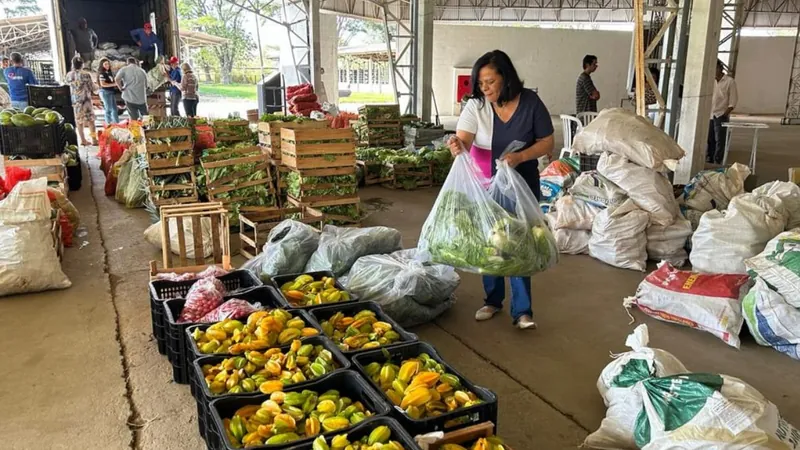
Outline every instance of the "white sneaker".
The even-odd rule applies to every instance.
[[[516,327],[523,330],[528,329],[537,329],[537,324],[533,321],[531,317],[527,315],[523,315],[517,320]]]
[[[497,313],[501,310],[500,309],[489,305],[485,305],[478,310],[475,315],[475,321],[484,321],[490,319]]]

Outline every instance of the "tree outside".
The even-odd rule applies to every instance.
[[[42,13],[42,11],[38,4],[37,0],[0,0],[0,5],[2,5],[2,9],[5,17],[21,17],[40,14]]]

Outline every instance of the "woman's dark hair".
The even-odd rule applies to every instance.
[[[20,64],[23,62],[22,55],[19,53],[15,52],[10,55],[12,63],[16,64]]]
[[[83,60],[79,57],[75,56],[72,60],[72,66],[74,70],[78,70],[82,69],[84,64]]]
[[[110,61],[108,58],[104,57],[99,60],[99,71],[103,71],[105,70],[103,66],[104,66],[105,62],[109,62],[109,69],[107,70],[111,71],[110,62]]]
[[[582,62],[583,66],[583,69],[585,69],[592,64],[597,61],[597,56],[588,54],[586,55],[585,55]]]
[[[472,69],[471,80],[472,78],[472,89],[471,98],[479,100],[484,103],[484,94],[480,88],[479,77],[480,70],[488,65],[494,68],[503,79],[503,86],[497,101],[498,107],[516,98],[522,91],[524,87],[524,83],[520,79],[516,70],[508,55],[504,52],[499,50],[494,50],[483,55],[476,61]]]

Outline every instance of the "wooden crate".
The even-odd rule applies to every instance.
[[[216,142],[231,143],[241,142],[250,140],[250,138],[241,136],[238,132],[234,130],[235,128],[244,127],[249,130],[249,122],[246,120],[238,120],[236,121],[216,121],[212,122],[212,127]]]
[[[161,223],[162,255],[163,267],[159,269],[155,261],[150,261],[151,276],[155,276],[159,273],[166,273],[173,272],[177,273],[198,272],[204,270],[210,264],[217,265],[227,270],[231,270],[230,238],[228,213],[220,202],[216,202],[179,205],[169,205],[160,207]],[[210,219],[213,250],[210,262],[204,258],[203,241],[203,233],[194,230],[202,230],[201,222],[204,217]],[[177,259],[177,264],[173,261],[174,257],[171,247],[170,225],[173,220],[176,224],[177,236],[179,244]],[[191,239],[189,243],[183,225],[185,221],[190,221],[192,230]],[[194,260],[187,258],[187,248],[194,248]]]
[[[271,230],[288,218],[307,224],[320,231],[324,217],[322,212],[314,208],[303,206],[297,207],[291,206],[286,208],[274,207],[258,207],[239,214],[239,227],[240,253],[247,258],[251,259],[260,253]],[[293,217],[299,213],[300,217]]]
[[[355,205],[360,215],[360,198],[358,197],[343,201],[333,203],[321,202],[310,205],[302,203],[295,198],[289,197],[288,199],[288,203],[297,207],[305,206],[309,206],[322,212],[325,223],[332,221],[337,221],[345,224],[339,226],[346,226],[359,227],[361,220],[344,215],[334,214],[325,212],[325,208],[329,206],[334,206]]]
[[[166,96],[165,92],[156,92],[147,97],[146,104],[147,102],[148,115],[152,117],[167,117]]]
[[[197,202],[198,198],[197,187],[194,167],[182,167],[184,168],[162,169],[149,169],[148,172],[150,194],[153,198],[153,202],[156,206],[180,204]],[[167,184],[162,186],[155,183],[154,178],[159,176],[178,175],[181,174],[188,174],[192,182],[186,183]],[[191,190],[192,194],[174,198],[160,199],[156,199],[155,196],[160,193],[172,191],[185,191]]]
[[[169,128],[167,129],[145,130],[145,143],[147,161],[149,169],[163,169],[194,166],[194,157],[192,137],[192,132],[191,128]],[[185,141],[167,144],[160,144],[150,143],[150,139],[178,138],[185,137]],[[182,156],[175,157],[154,159],[156,155],[178,151],[184,152]]]
[[[364,181],[365,185],[371,185],[380,184],[391,181],[392,177],[381,177],[381,169],[383,166],[382,162],[357,160],[356,162],[357,166],[361,167],[364,174]]]
[[[283,164],[294,169],[315,169],[339,167],[355,167],[355,138],[351,129],[296,129],[282,128],[281,133],[282,145],[281,143],[282,160]]]
[[[12,160],[3,155],[3,164],[7,167],[19,167],[29,169],[33,171],[39,169],[45,172],[43,176],[47,178],[48,184],[57,184],[57,187],[67,198],[69,193],[68,177],[65,165],[61,158],[53,158]]]
[[[407,163],[402,163],[396,164],[388,163],[384,166],[392,171],[388,181],[383,184],[386,187],[393,189],[415,189],[429,187],[433,186],[432,168],[430,164],[424,164],[418,165]],[[415,186],[411,187],[406,187],[397,179],[401,177],[413,178],[415,182]]]
[[[403,129],[399,120],[393,120],[375,121],[360,119],[358,126],[359,146],[376,147],[402,147],[404,140]]]
[[[491,421],[478,424],[445,433],[443,437],[428,446],[428,450],[440,450],[446,444],[457,444],[469,448],[469,445],[478,439],[484,437],[490,437],[494,435],[496,427]],[[502,445],[508,450],[513,450],[506,444]]]
[[[292,198],[301,204],[305,204],[313,206],[330,206],[344,204],[348,204],[354,199],[359,198],[357,193],[341,195],[311,195],[307,192],[322,189],[333,189],[338,187],[351,188],[355,191],[357,191],[358,180],[355,180],[351,183],[323,183],[319,184],[307,183],[301,183],[299,196],[292,195],[287,193],[288,198]],[[344,167],[300,170],[290,169],[302,178],[307,177],[342,176],[347,175],[355,175],[355,167]]]
[[[283,128],[300,129],[319,129],[328,128],[328,121],[322,121],[286,122],[278,121],[271,122],[258,122],[258,132],[259,142],[266,152],[272,159],[281,161],[281,131]]]
[[[377,105],[363,105],[357,109],[360,117],[361,118],[375,120],[400,120],[400,108],[398,104],[379,104]]]
[[[218,198],[220,194],[252,186],[267,185],[268,192],[274,192],[271,175],[271,165],[267,156],[262,153],[260,147],[254,146],[217,153],[204,157],[201,164],[205,174],[209,199],[221,202],[226,205],[233,202],[243,202],[251,197]],[[233,166],[239,164],[256,164],[251,170],[239,170],[218,180],[210,181],[211,169]],[[264,178],[248,181],[239,181],[239,179],[250,175],[258,171],[264,171]],[[234,158],[228,158],[234,154],[242,156]]]

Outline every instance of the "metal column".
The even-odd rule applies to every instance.
[[[789,81],[789,85],[784,116],[781,123],[785,125],[793,125],[800,124],[800,22],[799,20],[795,35],[795,41],[792,66]]]
[[[745,0],[725,0],[724,4],[721,31],[718,52],[718,58],[722,61],[730,75],[734,76],[736,70],[742,26],[746,19],[747,13],[744,7]]]
[[[391,84],[402,113],[407,114],[416,113],[418,84],[417,72],[418,54],[417,47],[418,19],[417,14],[418,0],[410,0],[407,5],[399,0],[386,0],[381,3],[388,57]],[[410,8],[409,14],[404,14],[402,8]],[[405,16],[409,17],[408,22],[401,19]]]

